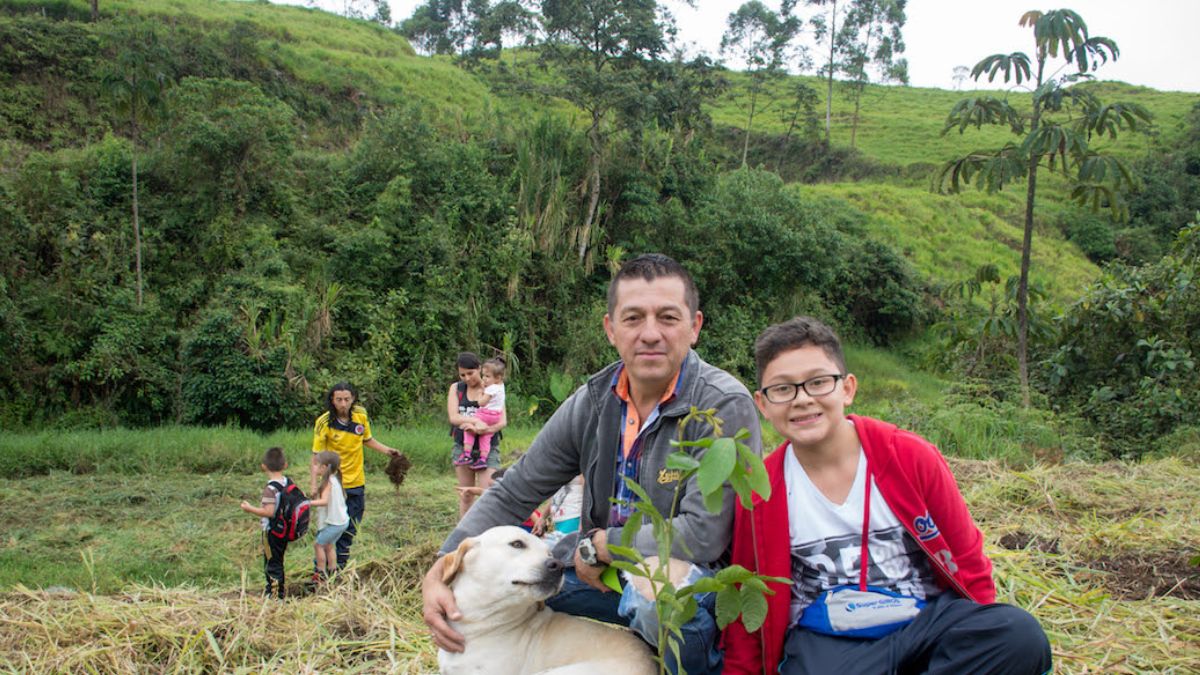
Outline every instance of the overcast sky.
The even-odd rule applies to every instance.
[[[1120,48],[1120,58],[1098,70],[1098,79],[1120,80],[1161,90],[1200,92],[1200,68],[1187,50],[1200,24],[1200,0],[1071,0],[1064,4],[1083,16],[1091,34],[1113,38]],[[1021,14],[1030,9],[1052,9],[1065,5],[1041,5],[1033,0],[908,0],[904,36],[912,86],[954,88],[953,69],[959,65],[970,67],[989,54],[1015,51],[1032,52],[1032,31],[1017,25]],[[680,30],[680,40],[690,45],[691,52],[705,51],[716,58],[727,17],[745,0],[695,0],[696,10],[677,0],[662,0],[675,14]],[[391,0],[393,20],[398,22],[409,16],[421,0]],[[346,0],[316,0],[315,5],[341,13]],[[293,4],[313,4],[300,0],[276,0]],[[778,0],[762,0],[769,6],[778,7]],[[814,11],[801,5],[806,15]]]

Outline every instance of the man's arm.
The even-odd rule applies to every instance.
[[[385,445],[374,438],[364,441],[364,445],[389,456],[396,456],[400,454],[398,450]]]
[[[520,523],[542,502],[580,473],[579,442],[587,404],[585,391],[581,389],[559,407],[536,437],[525,455],[507,471],[503,480],[486,490],[442,545],[440,554],[454,550],[462,540],[497,525],[514,525]],[[463,651],[464,637],[449,626],[447,621],[461,618],[449,587],[442,580],[443,559],[439,557],[422,580],[423,617],[439,647],[451,651]],[[503,418],[495,427],[503,428],[507,418]]]

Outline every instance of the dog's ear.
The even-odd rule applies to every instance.
[[[454,552],[449,553],[444,556],[444,565],[442,577],[442,582],[447,585],[451,583],[458,573],[462,570],[465,557],[469,550],[475,543],[474,539],[469,538],[462,541]]]

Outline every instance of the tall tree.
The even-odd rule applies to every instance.
[[[671,23],[670,16],[660,9],[655,0],[542,0],[543,26],[547,39],[542,51],[543,62],[553,66],[558,75],[554,93],[583,109],[590,119],[587,135],[589,143],[589,157],[586,182],[588,202],[584,217],[575,238],[579,261],[585,263],[597,216],[601,190],[601,171],[607,140],[610,112],[619,107],[632,108],[623,102],[642,95],[642,74],[646,60],[655,60],[666,49],[666,35]]]
[[[807,0],[808,4],[820,7],[829,6],[829,15],[816,15],[812,20],[815,40],[819,43],[828,43],[828,54],[825,64],[819,71],[826,79],[825,143],[830,143],[831,125],[831,110],[833,95],[833,87],[834,77],[837,71],[836,48],[836,40],[838,21],[846,11],[846,0],[841,0],[841,7],[839,11],[839,0]]]
[[[117,54],[103,81],[116,109],[127,120],[131,142],[132,221],[135,237],[135,262],[138,306],[143,303],[142,242],[139,218],[138,171],[138,145],[141,132],[146,123],[161,117],[165,110],[164,93],[173,81],[168,73],[169,53],[159,40],[156,31],[147,24],[131,23],[115,31],[114,37]]]
[[[847,76],[846,87],[854,106],[850,146],[855,147],[863,93],[871,80],[871,71],[877,72],[879,81],[908,84],[907,61],[897,56],[905,50],[901,32],[905,19],[905,0],[854,0],[834,41],[837,51],[841,56],[842,71]]]
[[[1120,55],[1116,42],[1106,37],[1090,36],[1085,21],[1075,11],[1063,9],[1046,12],[1030,11],[1022,16],[1019,25],[1033,29],[1034,45],[1033,58],[1022,52],[990,55],[975,65],[970,75],[977,81],[985,73],[990,81],[1002,73],[1005,81],[1032,85],[1031,108],[1027,116],[1017,111],[1006,98],[983,95],[960,100],[949,114],[943,134],[957,127],[961,134],[969,125],[978,128],[985,124],[1008,126],[1020,140],[993,151],[981,151],[947,162],[939,175],[938,186],[955,193],[974,180],[977,187],[994,191],[1023,176],[1026,180],[1026,198],[1020,275],[1018,286],[1018,370],[1024,405],[1030,405],[1028,362],[1029,317],[1028,313],[1029,275],[1038,167],[1044,162],[1047,169],[1060,172],[1072,185],[1072,197],[1084,204],[1110,207],[1115,217],[1123,215],[1122,191],[1132,187],[1134,180],[1127,166],[1117,158],[1097,152],[1090,144],[1095,137],[1115,139],[1120,131],[1136,129],[1151,118],[1142,106],[1130,103],[1103,104],[1086,86],[1067,86],[1092,77],[1091,71]],[[1046,67],[1058,58],[1064,62],[1050,74]]]
[[[727,29],[721,40],[720,49],[722,54],[731,53],[740,56],[745,63],[748,80],[749,103],[741,161],[743,168],[747,162],[748,147],[759,98],[766,90],[769,84],[784,75],[789,46],[800,30],[800,21],[791,15],[792,3],[785,1],[778,15],[758,0],[749,0],[727,17]]]
[[[503,0],[494,4],[489,0],[429,0],[416,8],[411,16],[400,25],[399,31],[416,44],[420,50],[430,54],[482,55],[499,53],[505,37],[512,35],[526,35],[532,32],[536,24],[535,15],[523,6],[521,0]]]

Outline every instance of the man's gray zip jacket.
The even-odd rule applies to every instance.
[[[608,527],[622,421],[622,402],[612,390],[612,381],[620,365],[618,361],[593,376],[559,407],[518,462],[506,471],[504,478],[482,495],[442,545],[442,554],[454,550],[462,540],[498,525],[513,525],[522,522],[542,503],[578,474],[585,476],[585,490],[580,532],[585,533],[596,527],[607,527],[607,542],[621,544],[622,527]],[[668,514],[678,474],[665,468],[666,457],[675,450],[670,442],[678,437],[678,423],[693,407],[714,410],[723,423],[723,434],[731,436],[743,427],[750,430],[749,447],[761,456],[761,433],[757,412],[747,388],[730,374],[704,362],[691,350],[684,361],[678,395],[661,405],[660,413],[643,432],[638,481],[660,513]],[[671,556],[705,565],[715,564],[725,555],[731,540],[734,492],[726,483],[723,509],[714,515],[706,509],[694,475],[684,485],[674,523],[675,543]],[[638,533],[633,545],[644,555],[657,555],[657,546],[648,523]],[[577,535],[568,535],[555,546],[555,557],[571,565]],[[685,431],[684,440],[697,440],[712,434],[710,426],[691,422]],[[703,455],[703,448],[685,448],[698,459]]]

